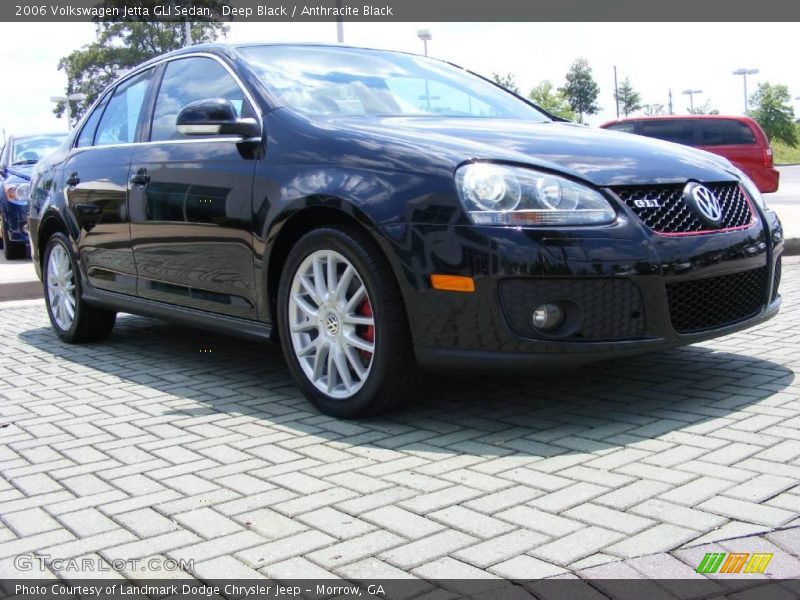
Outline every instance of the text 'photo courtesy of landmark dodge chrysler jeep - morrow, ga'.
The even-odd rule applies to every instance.
[[[575,364],[694,343],[758,324],[778,313],[782,228],[751,180],[724,158],[677,144],[563,122],[494,83],[447,62],[408,54],[339,45],[197,45],[156,58],[127,73],[99,97],[58,151],[38,163],[31,182],[29,227],[34,261],[44,283],[47,309],[55,332],[66,342],[94,341],[110,334],[118,311],[151,316],[215,331],[280,342],[293,377],[310,401],[327,414],[349,418],[378,413],[413,395],[416,367],[453,369]]]

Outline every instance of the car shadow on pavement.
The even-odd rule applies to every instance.
[[[80,397],[80,389],[95,390],[121,381],[132,394],[127,406],[161,404],[162,413],[147,409],[151,416],[174,415],[173,426],[181,427],[181,417],[187,417],[186,427],[196,424],[196,418],[222,414],[262,426],[265,434],[276,428],[298,436],[311,435],[346,446],[363,446],[426,454],[470,454],[488,457],[521,454],[546,458],[573,453],[597,453],[681,432],[702,435],[753,414],[738,412],[781,391],[795,379],[793,371],[783,365],[749,355],[717,351],[698,346],[609,361],[567,371],[538,375],[513,374],[471,375],[467,373],[423,375],[417,399],[389,415],[361,421],[345,421],[322,415],[307,402],[292,380],[278,346],[251,342],[138,317],[122,316],[109,339],[92,345],[70,345],[59,342],[50,328],[30,329],[19,334],[20,340],[44,353],[74,363],[80,383],[70,390],[70,397]],[[145,387],[147,394],[137,394],[137,386]]]

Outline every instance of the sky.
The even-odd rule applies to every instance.
[[[417,36],[418,29],[428,28],[434,37],[429,43],[429,55],[450,61],[487,76],[493,72],[512,73],[524,93],[544,78],[562,86],[565,74],[575,57],[587,58],[600,88],[600,113],[587,119],[593,126],[614,118],[614,65],[620,81],[628,76],[645,104],[656,103],[667,105],[668,89],[673,89],[674,113],[686,113],[689,103],[682,90],[699,89],[704,91],[695,96],[695,105],[708,101],[724,114],[742,114],[744,110],[743,77],[731,74],[737,67],[758,68],[761,73],[748,77],[748,89],[752,93],[759,82],[786,83],[793,97],[800,96],[800,71],[797,67],[799,23],[344,23],[346,44],[422,53],[422,43]],[[66,121],[53,116],[51,96],[63,94],[66,83],[65,74],[57,69],[59,58],[94,40],[94,26],[89,23],[0,23],[0,58],[4,81],[0,102],[0,127],[10,134],[66,131]],[[336,25],[331,23],[232,23],[227,42],[278,41],[336,42]],[[794,101],[795,112],[800,114],[800,101]]]

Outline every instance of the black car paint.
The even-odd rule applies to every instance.
[[[282,255],[274,251],[283,231],[293,231],[305,220],[352,219],[366,228],[382,248],[401,287],[418,359],[424,364],[527,364],[569,359],[580,361],[690,343],[753,325],[776,314],[781,299],[770,302],[771,290],[765,291],[765,310],[754,318],[719,329],[690,335],[678,335],[671,327],[664,291],[665,282],[710,277],[768,264],[771,276],[783,244],[771,233],[781,227],[775,215],[757,208],[758,222],[743,231],[672,238],[650,232],[608,188],[636,184],[736,181],[735,177],[714,156],[678,145],[565,123],[528,123],[515,120],[415,117],[306,117],[280,105],[233,47],[198,46],[171,54],[168,59],[194,54],[216,56],[235,72],[249,92],[264,122],[261,141],[172,144],[148,143],[146,127],[139,126],[137,144],[100,149],[108,155],[81,170],[77,187],[65,184],[82,151],[56,153],[37,168],[30,227],[34,240],[53,218],[69,231],[89,283],[83,296],[96,303],[259,338],[269,336]],[[632,279],[644,293],[646,332],[640,339],[609,342],[579,342],[524,338],[511,331],[499,307],[498,281],[506,277],[587,277]],[[481,227],[471,225],[461,206],[452,176],[459,165],[473,160],[491,160],[547,170],[586,183],[609,197],[618,220],[606,226],[543,228]],[[153,211],[160,193],[202,194],[209,201],[192,220],[159,220]],[[474,276],[477,292],[468,294],[432,290],[428,278],[432,272]],[[81,216],[78,205],[99,205],[101,218]],[[143,185],[129,180],[144,169],[150,181]],[[32,253],[38,270],[42,248],[35,242]],[[150,63],[158,71],[163,57]]]

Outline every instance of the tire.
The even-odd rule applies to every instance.
[[[67,237],[61,233],[55,233],[48,241],[45,251],[43,265],[43,275],[44,293],[48,314],[53,328],[59,338],[68,343],[80,343],[101,340],[109,335],[115,323],[116,312],[97,308],[88,304],[81,299],[82,284],[77,261]]]
[[[379,247],[365,232],[354,226],[331,226],[311,231],[299,240],[289,253],[280,279],[277,308],[277,318],[282,348],[292,374],[306,396],[321,412],[337,417],[354,418],[369,416],[387,411],[413,396],[417,370],[409,329],[400,291],[392,272]],[[328,276],[330,272],[337,273],[333,283]]]
[[[23,259],[27,257],[27,250],[25,242],[19,242],[8,240],[4,241],[3,251],[4,257],[8,260],[12,260]]]

